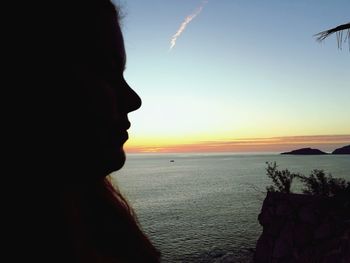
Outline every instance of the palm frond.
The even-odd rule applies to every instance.
[[[342,49],[342,44],[346,42],[348,42],[349,46],[349,52],[350,50],[350,23],[346,23],[330,29],[325,31],[323,31],[314,35],[315,36],[317,41],[321,42],[323,41],[331,35],[335,33],[337,38],[338,48],[341,49]]]

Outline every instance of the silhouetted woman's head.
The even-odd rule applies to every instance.
[[[129,137],[127,131],[130,126],[127,114],[132,111],[137,110],[141,105],[141,101],[137,94],[130,88],[123,76],[126,60],[123,38],[119,24],[117,10],[108,0],[96,0],[92,1],[76,1],[82,4],[69,3],[69,9],[63,13],[58,21],[54,21],[51,33],[52,37],[51,46],[54,59],[50,58],[44,66],[51,69],[50,75],[55,81],[50,83],[47,88],[55,90],[55,96],[48,102],[47,113],[52,114],[50,121],[53,121],[53,129],[49,130],[56,138],[49,139],[48,143],[57,148],[57,155],[53,153],[53,163],[62,168],[77,174],[92,178],[103,177],[123,166],[125,159],[123,145]]]
[[[19,173],[24,180],[18,183],[22,187],[18,194],[21,200],[12,206],[19,215],[21,229],[15,237],[28,251],[28,259],[37,262],[116,262],[128,263],[149,262],[159,262],[159,253],[140,229],[131,209],[120,193],[114,188],[106,176],[122,167],[125,161],[123,145],[128,138],[129,121],[127,114],[141,107],[141,101],[137,94],[129,87],[123,76],[126,60],[123,38],[119,24],[118,11],[109,0],[72,0],[40,3],[41,7],[29,13],[28,25],[23,24],[29,31],[30,38],[26,38],[22,47],[29,58],[21,60],[18,67],[18,78],[25,76],[26,85],[17,85],[15,101],[20,113],[14,121],[19,123],[20,128],[18,133],[12,135],[20,150],[14,156],[15,165],[13,169],[21,169]]]

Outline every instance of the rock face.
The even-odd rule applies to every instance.
[[[288,152],[280,153],[282,154],[299,155],[321,155],[328,154],[324,152],[317,149],[307,148],[303,148],[301,149],[295,150]]]
[[[335,262],[350,262],[350,212],[349,201],[345,204],[330,198],[326,198],[297,194],[268,193],[264,201],[263,206],[258,218],[260,223],[263,227],[263,232],[257,242],[256,251],[254,257],[254,263],[265,263],[272,262],[276,263],[293,262],[318,262],[322,263]]]
[[[348,145],[337,149],[332,152],[332,154],[350,154],[350,145]]]

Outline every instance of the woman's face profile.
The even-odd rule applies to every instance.
[[[93,59],[81,64],[82,68],[78,69],[81,73],[84,84],[82,92],[86,102],[85,107],[85,113],[88,118],[86,130],[90,154],[93,160],[91,166],[95,165],[94,169],[103,176],[119,169],[124,165],[125,159],[125,154],[123,149],[123,145],[128,139],[128,135],[127,130],[131,127],[127,114],[132,111],[137,110],[141,105],[141,100],[138,95],[134,92],[124,79],[123,74],[125,69],[126,59],[123,37],[117,19],[116,15],[109,14],[102,17],[96,28],[97,35],[93,47]]]

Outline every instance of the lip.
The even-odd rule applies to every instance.
[[[129,138],[128,132],[127,131],[131,126],[130,122],[127,120],[123,122],[115,122],[113,125],[112,132],[111,136],[121,145],[125,143]]]
[[[115,122],[114,125],[115,129],[122,130],[128,130],[131,126],[130,122],[127,120],[123,121]]]
[[[124,126],[125,130],[128,130],[131,126],[130,122],[128,121],[127,121]]]
[[[128,132],[124,129],[116,129],[118,130],[114,130],[113,137],[117,144],[119,145],[123,145],[129,138]]]
[[[122,141],[125,142],[129,139],[129,136],[127,131],[125,131],[124,133],[123,131],[122,137]]]

